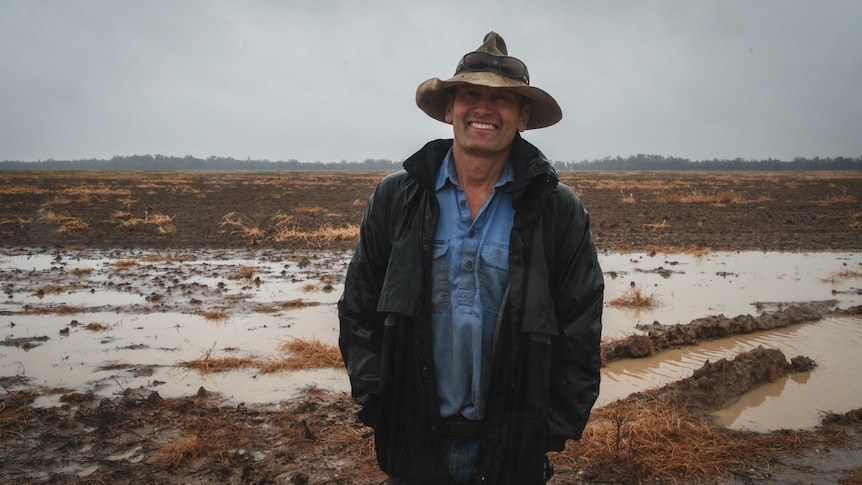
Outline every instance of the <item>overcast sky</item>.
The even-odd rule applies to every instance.
[[[0,160],[64,160],[146,154],[333,162],[374,158],[403,160],[432,138],[451,137],[451,127],[428,117],[415,106],[415,88],[428,77],[450,78],[460,57],[479,46],[486,31],[497,30],[507,42],[510,54],[527,62],[533,84],[554,96],[563,109],[564,119],[555,126],[523,134],[552,160],[569,161],[647,153],[695,160],[862,156],[862,0],[463,1],[274,1],[0,0]]]

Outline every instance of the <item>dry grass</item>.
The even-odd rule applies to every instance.
[[[241,449],[249,444],[248,432],[234,420],[226,419],[211,419],[203,418],[194,422],[191,428],[191,435],[182,437],[162,448],[152,460],[153,465],[171,468],[189,465],[201,458],[205,458],[209,460],[220,460],[225,458],[233,451]]]
[[[246,217],[236,212],[231,212],[223,216],[220,226],[223,227],[228,227],[233,229],[232,234],[240,234],[245,237],[256,238],[260,238],[264,236],[264,231],[254,224]]]
[[[67,289],[67,287],[60,285],[49,284],[43,286],[38,289],[36,293],[37,295],[42,294],[57,294],[61,293]]]
[[[120,259],[107,264],[112,267],[119,269],[126,269],[134,267],[138,264],[137,260],[133,259]]]
[[[644,249],[645,252],[650,253],[675,254],[689,254],[698,257],[702,257],[708,255],[710,251],[709,247],[695,246],[678,247],[668,246],[646,246]]]
[[[265,362],[259,362],[258,367],[262,373],[269,373],[300,370],[317,369],[330,367],[335,368],[343,368],[344,364],[338,347],[324,343],[317,339],[309,340],[297,339],[284,342],[280,347],[281,350],[290,354],[285,357]]]
[[[67,205],[73,203],[70,199],[64,197],[55,196],[54,198],[43,203],[42,205],[47,207],[52,206],[63,205]]]
[[[284,301],[277,303],[281,308],[292,309],[304,308],[306,307],[319,305],[319,302],[310,302],[300,299],[295,299],[293,300]]]
[[[140,261],[149,263],[172,262],[185,262],[194,261],[197,259],[195,257],[190,255],[176,256],[167,256],[156,254],[152,254],[140,258]]]
[[[828,276],[824,278],[821,278],[821,281],[825,283],[830,283],[834,285],[846,280],[853,279],[862,278],[862,272],[846,269],[845,270],[837,271],[832,273]]]
[[[18,407],[7,409],[6,401],[0,401],[0,439],[15,438],[20,438],[24,436],[20,431],[26,430],[28,424],[33,418],[35,414],[30,407]]]
[[[617,472],[625,477],[622,481],[636,483],[650,479],[664,479],[690,481],[696,483],[718,477],[739,466],[741,457],[756,459],[758,452],[742,441],[736,442],[726,433],[712,428],[692,418],[684,407],[656,401],[641,401],[616,405],[594,410],[590,423],[581,440],[569,446],[553,460],[574,462],[583,467],[617,467]]]
[[[329,226],[318,229],[314,231],[300,231],[294,228],[281,228],[272,239],[277,242],[283,242],[291,240],[301,240],[313,245],[322,246],[329,242],[338,241],[355,240],[359,235],[359,226],[355,224],[349,224],[342,227],[335,227]]]
[[[62,315],[71,315],[79,313],[82,311],[79,307],[69,305],[47,306],[28,306],[20,313],[27,315],[53,314]]]
[[[201,373],[213,373],[246,368],[256,366],[257,362],[253,359],[249,357],[235,357],[231,356],[225,357],[217,357],[213,356],[213,348],[209,348],[201,358],[189,361],[181,361],[176,364],[180,367],[196,370]]]
[[[90,268],[75,268],[71,270],[71,273],[76,276],[88,275],[88,274],[92,273],[92,269]]]
[[[669,229],[671,226],[665,218],[661,223],[654,223],[644,224],[644,228],[645,227],[654,231],[661,231]]]
[[[149,215],[145,218],[147,223],[158,225],[163,225],[172,223],[175,217],[176,216],[169,216],[162,214],[153,214]]]
[[[25,219],[19,216],[8,218],[10,217],[4,217],[0,218],[0,226],[7,224],[12,224],[22,228],[31,223],[33,219]]]
[[[223,311],[219,310],[215,310],[213,311],[205,311],[200,313],[205,319],[210,320],[221,321],[229,319],[229,314]]]
[[[238,279],[251,279],[255,274],[256,270],[254,266],[244,265],[240,265],[236,274],[231,278]]]
[[[274,222],[276,227],[286,226],[287,225],[294,224],[295,220],[293,216],[279,212],[275,215],[273,217]]]
[[[776,455],[793,453],[814,443],[822,449],[849,443],[847,434],[839,430],[821,433],[802,431],[796,432],[761,434],[735,431],[711,426],[702,419],[693,415],[683,404],[651,398],[648,393],[641,398],[617,401],[606,407],[593,410],[590,421],[580,441],[570,442],[564,451],[553,456],[553,460],[571,469],[586,469],[587,475],[593,470],[607,478],[607,470],[613,470],[618,483],[709,483],[719,477],[731,476],[732,471],[747,466],[768,466]]]
[[[663,203],[703,204],[724,205],[732,203],[746,203],[745,199],[735,193],[731,190],[726,190],[714,193],[703,192],[696,190],[682,195],[674,193],[658,197],[658,202]]]
[[[162,448],[154,458],[152,463],[158,466],[169,467],[176,467],[190,463],[196,460],[205,454],[203,442],[195,435],[180,438]]]
[[[294,209],[294,212],[299,213],[323,213],[327,210],[323,208],[318,206],[311,206],[309,207],[301,207]]]
[[[641,288],[635,287],[630,287],[624,294],[617,298],[610,301],[609,304],[613,306],[635,308],[653,308],[661,304],[654,294],[646,294]]]
[[[89,228],[89,224],[88,223],[76,218],[72,218],[74,219],[69,219],[62,223],[57,230],[60,233],[66,233],[78,230],[81,230]]]
[[[92,322],[83,327],[85,328],[84,329],[91,331],[96,332],[106,331],[110,329],[110,327],[104,324],[99,323],[95,322]]]

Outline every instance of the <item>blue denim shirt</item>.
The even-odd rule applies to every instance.
[[[440,206],[440,216],[435,235],[433,267],[432,306],[432,328],[434,361],[443,417],[460,414],[470,419],[482,419],[491,372],[494,336],[497,317],[509,279],[509,241],[514,215],[512,204],[513,174],[511,164],[507,165],[489,197],[473,221],[465,193],[458,183],[450,150],[437,174],[436,185],[436,196]]]

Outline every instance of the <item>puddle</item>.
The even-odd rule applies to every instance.
[[[25,250],[0,250],[0,282],[4,291],[0,303],[0,340],[48,337],[31,348],[0,346],[0,376],[28,376],[34,386],[72,390],[92,389],[104,396],[139,387],[157,390],[162,397],[188,396],[202,386],[235,402],[262,403],[291,399],[309,384],[337,391],[350,390],[344,369],[261,374],[255,369],[203,374],[178,367],[177,363],[209,355],[274,359],[281,355],[279,344],[292,338],[316,339],[335,345],[338,331],[336,304],[350,253],[314,252],[296,253],[213,250],[173,253],[162,259],[147,251],[89,251],[79,254],[30,254]],[[862,304],[862,278],[833,279],[839,271],[862,272],[862,256],[850,253],[791,253],[743,252],[692,255],[603,254],[599,257],[606,274],[606,303],[622,295],[634,285],[660,302],[654,309],[636,311],[605,305],[605,338],[635,333],[637,323],[675,324],[722,313],[728,316],[758,313],[757,303],[833,300],[842,308]],[[855,318],[832,318],[780,330],[705,343],[689,349],[666,351],[651,359],[616,361],[604,369],[600,405],[636,392],[687,377],[707,360],[714,361],[760,345],[780,348],[788,358],[805,354],[821,364],[812,373],[790,377],[751,392],[715,417],[720,424],[745,429],[805,428],[815,425],[820,411],[842,412],[862,406],[862,383],[849,373],[862,363],[855,351],[862,342],[862,321]],[[66,305],[82,309],[74,314],[21,314],[21,310]],[[39,397],[38,406],[57,406],[60,392]],[[275,303],[299,300],[315,305],[294,309]],[[36,295],[46,284],[64,288],[59,292]],[[225,317],[214,321],[203,314],[221,310]],[[89,323],[97,323],[103,330],[86,329]]]

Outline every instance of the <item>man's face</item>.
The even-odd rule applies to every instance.
[[[531,105],[521,102],[521,95],[507,89],[468,85],[461,85],[456,88],[454,96],[450,95],[447,101],[446,114],[446,121],[453,124],[455,143],[460,150],[477,156],[491,156],[508,152],[517,130],[523,132],[526,128],[530,113]]]

